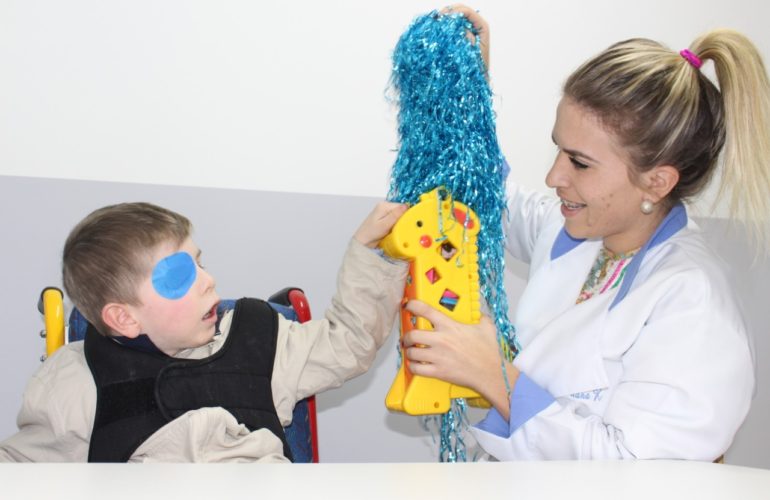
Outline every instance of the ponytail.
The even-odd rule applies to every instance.
[[[703,60],[709,60],[713,62],[724,108],[725,141],[719,195],[729,195],[730,214],[736,219],[745,222],[760,244],[767,251],[770,247],[770,230],[767,223],[770,219],[770,85],[763,61],[755,46],[743,35],[734,31],[722,29],[704,34],[693,43],[690,50]]]

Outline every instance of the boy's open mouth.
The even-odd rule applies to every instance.
[[[202,318],[204,321],[209,319],[213,316],[216,316],[217,306],[218,306],[218,302],[211,307],[211,308]]]

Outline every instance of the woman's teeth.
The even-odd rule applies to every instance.
[[[567,208],[571,210],[575,210],[583,207],[587,205],[584,204],[572,203],[562,199],[562,204]]]

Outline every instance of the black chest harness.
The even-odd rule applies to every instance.
[[[128,347],[101,335],[90,324],[86,332],[84,349],[87,362],[97,386],[97,404],[88,457],[89,462],[126,462],[141,444],[164,425],[188,411],[208,407],[223,407],[251,431],[266,428],[282,440],[285,455],[291,460],[292,456],[272,398],[271,379],[277,340],[277,313],[265,302],[255,299],[242,299],[236,302],[230,330],[222,348],[207,358],[195,360],[176,359],[159,352],[149,352]]]

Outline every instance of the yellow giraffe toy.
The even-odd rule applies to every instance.
[[[390,234],[379,244],[387,255],[410,261],[410,268],[405,287],[404,302],[416,298],[438,309],[457,321],[469,324],[478,323],[481,317],[480,306],[479,272],[476,240],[480,227],[476,214],[465,205],[452,199],[450,194],[443,188],[437,188],[420,196],[419,202],[409,208],[394,226]],[[439,414],[448,412],[452,398],[468,398],[474,406],[489,406],[474,390],[433,378],[414,375],[409,371],[409,361],[402,353],[400,366],[395,379],[386,397],[386,408],[414,415]],[[402,308],[401,317],[401,337],[411,329],[432,330],[432,324]]]

